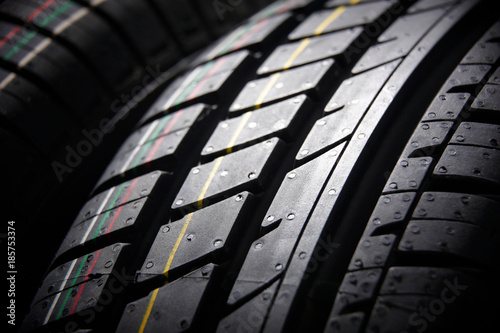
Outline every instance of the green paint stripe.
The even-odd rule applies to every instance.
[[[58,8],[57,9],[57,10],[47,16],[39,25],[40,27],[44,27],[51,22],[56,18],[62,14],[74,5],[75,4],[71,1],[68,1],[63,5]]]
[[[228,52],[238,41],[241,37],[249,31],[255,26],[257,22],[250,22],[250,23],[246,25],[244,29],[242,29],[241,33],[235,37],[232,41],[230,41],[222,51],[220,51],[218,55],[220,56]]]
[[[146,144],[144,144],[139,155],[137,156],[135,160],[132,164],[132,169],[136,168],[138,164],[139,164],[141,159],[149,149],[149,148],[154,141],[153,141],[161,130],[163,130],[164,127],[166,123],[170,120],[171,116],[167,115],[160,123],[153,132],[148,138]]]
[[[198,84],[201,79],[202,78],[206,75],[213,66],[214,65],[214,61],[210,61],[212,62],[207,63],[203,69],[193,80],[191,84],[187,86],[174,103],[174,105],[178,105],[179,104],[185,99],[187,95],[193,91]]]
[[[105,214],[102,221],[101,221],[92,238],[93,239],[95,239],[99,233],[99,231],[102,227],[104,223],[107,219],[108,218],[112,208],[118,199],[126,183],[123,183],[118,190],[117,194],[115,195],[114,199],[108,207],[108,211]]]
[[[150,141],[146,143],[141,150],[141,151],[136,158],[136,159],[132,165],[132,169],[136,168],[139,164],[141,160],[145,154],[149,149],[153,141]]]
[[[172,115],[167,115],[160,123],[153,133],[151,134],[147,140],[147,141],[151,141],[156,138],[159,132],[163,130],[167,122],[170,120],[171,116]]]
[[[37,33],[34,31],[33,31],[29,33],[11,49],[3,58],[4,60],[8,60],[21,49],[21,47],[27,44]]]
[[[54,12],[45,18],[39,25],[40,27],[44,27],[51,22],[56,18],[73,6],[74,2],[69,1],[61,6]],[[21,49],[21,47],[27,44],[37,33],[36,31],[33,31],[28,34],[15,45],[3,58],[4,60],[8,60]]]
[[[88,254],[84,256],[81,264],[77,272],[75,277],[72,282],[64,300],[56,316],[56,320],[58,320],[61,316],[65,306],[73,289],[74,285],[75,285],[78,278],[89,255]]]
[[[270,16],[275,14],[276,13],[278,8],[282,6],[285,2],[286,1],[279,2],[279,1],[275,3],[264,12],[262,13],[260,17],[262,18],[266,18]]]

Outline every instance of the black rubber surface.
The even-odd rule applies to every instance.
[[[220,7],[206,1],[136,0],[0,0],[0,129],[3,139],[0,144],[2,159],[1,175],[4,189],[0,195],[3,209],[9,208],[3,216],[10,220],[16,220],[19,245],[18,261],[25,268],[21,282],[27,285],[22,293],[27,295],[19,312],[25,312],[37,285],[31,285],[32,279],[42,278],[45,270],[69,226],[66,221],[71,220],[89,194],[118,147],[146,110],[136,104],[142,100],[151,103],[169,80],[191,62],[189,56],[227,32],[269,2],[252,1]],[[45,257],[33,261],[30,247],[46,249]],[[45,238],[52,238],[54,242],[47,244]]]
[[[492,331],[496,321],[498,292],[500,193],[499,41],[500,23],[490,1],[321,1],[291,0],[271,5],[201,52],[187,71],[179,75],[152,104],[119,149],[76,218],[51,265],[23,323],[23,331],[166,332],[423,332]]]

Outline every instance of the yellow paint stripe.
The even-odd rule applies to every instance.
[[[220,157],[215,160],[215,162],[214,166],[209,176],[202,189],[198,198],[198,207],[199,209],[203,208],[203,199],[208,188],[221,164],[223,157]]]
[[[151,298],[143,318],[141,325],[139,329],[139,333],[143,333],[150,314],[154,303],[156,298],[159,291],[159,288],[158,288],[154,290]]]
[[[251,110],[243,116],[241,121],[238,126],[238,127],[231,138],[229,142],[228,147],[226,151],[228,154],[232,152],[233,146],[246,124],[250,118],[252,114]]]
[[[310,39],[308,38],[305,39],[304,38],[298,47],[293,53],[284,65],[283,68],[283,70],[288,70],[297,57],[303,52],[310,42]]]
[[[163,271],[163,275],[168,278],[168,272],[172,263],[179,246],[185,234],[189,224],[192,218],[194,213],[190,213],[187,217],[182,229],[170,254],[164,269]],[[207,180],[204,185],[202,190],[198,198],[198,205],[201,210],[202,206],[203,198],[221,163],[224,157],[219,157],[216,161],[214,166]],[[145,327],[149,317],[159,289],[156,289],[151,298],[148,304],[148,306],[143,318],[139,331],[139,333],[143,333]]]
[[[179,246],[183,238],[194,213],[190,213],[186,218],[186,220],[179,236],[170,254],[164,269],[163,275],[168,278],[168,272],[172,263]],[[219,157],[215,162],[214,166],[209,176],[202,189],[197,201],[199,210],[203,208],[203,199],[209,186],[218,170],[224,157]],[[235,132],[231,138],[226,152],[231,153],[235,142],[246,124],[252,115],[251,111],[245,114],[242,119]],[[326,19],[318,27],[315,31],[315,35],[321,34],[329,25],[345,11],[345,6],[341,6],[336,10]],[[258,97],[256,103],[256,109],[260,108],[262,103],[269,92],[280,77],[280,73],[275,73],[271,78],[263,90]],[[287,71],[293,62],[304,50],[310,42],[310,38],[305,38],[284,65],[283,69]],[[149,303],[138,333],[143,333],[154,303],[159,290],[160,289],[155,289]],[[351,0],[350,3],[352,5],[356,4],[361,0]]]
[[[314,32],[315,36],[319,35],[334,21],[341,15],[342,15],[346,8],[345,6],[341,6],[336,9],[318,26]]]
[[[170,254],[164,269],[163,271],[163,275],[168,278],[168,272],[172,263],[179,246],[185,234],[189,224],[192,218],[194,213],[190,213],[187,217],[182,229]],[[216,161],[212,170],[207,180],[204,185],[202,190],[198,198],[198,205],[201,210],[202,206],[203,198],[221,163],[224,157],[219,157]],[[144,329],[149,317],[159,289],[156,289],[151,298],[147,309],[142,321],[139,331],[139,333],[143,333]]]
[[[260,94],[257,99],[255,104],[256,104],[255,108],[258,109],[262,106],[261,105],[265,98],[268,94],[271,89],[280,77],[280,73],[275,73],[277,74],[272,75],[269,81],[264,89]]]
[[[346,10],[345,6],[340,6],[326,19],[317,27],[314,33],[316,36],[321,34],[328,26],[330,24],[342,14]],[[302,40],[300,44],[283,66],[283,70],[288,70],[299,55],[303,52],[310,42],[310,38],[307,38]],[[353,5],[357,4],[361,0],[350,0],[349,5]]]
[[[185,222],[180,234],[170,254],[167,262],[164,269],[163,275],[168,278],[168,272],[177,250],[182,240],[194,213],[190,213],[186,218],[186,222]]]

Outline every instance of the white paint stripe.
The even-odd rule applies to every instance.
[[[90,12],[87,8],[81,8],[81,9],[77,11],[70,16],[56,27],[55,28],[53,33],[56,35],[60,34],[62,32],[75,22],[77,21]]]
[[[82,18],[84,16],[90,12],[87,8],[82,8],[73,14],[65,20],[58,25],[54,30],[54,35],[58,35],[66,29],[75,22]],[[25,67],[28,63],[34,59],[37,55],[50,45],[52,39],[46,38],[40,43],[28,54],[20,61],[19,66],[21,68]],[[1,85],[0,88],[4,88]]]
[[[56,305],[62,293],[60,292],[59,291],[54,299],[44,320],[43,325],[46,325],[49,320]],[[64,290],[65,287],[71,273],[77,261],[77,259],[76,259],[72,261],[72,263],[65,276],[62,284],[59,290],[60,291]]]
[[[151,125],[146,133],[145,133],[136,147],[132,152],[120,171],[120,173],[121,173],[125,172],[132,161],[137,154],[141,149],[141,147],[146,141],[149,137],[150,135],[157,126],[159,124],[159,120],[155,120]]]
[[[14,73],[10,73],[0,84],[0,89],[3,89],[13,81],[16,76],[16,74]]]
[[[195,68],[182,84],[162,107],[162,110],[166,110],[172,106],[172,105],[178,97],[184,90],[193,80],[198,74],[201,70],[201,66]]]
[[[51,39],[47,38],[40,43],[35,47],[35,49],[28,54],[20,61],[19,66],[21,68],[25,66],[42,51],[51,44]]]
[[[91,6],[95,7],[103,3],[104,2],[108,0],[91,0]]]
[[[90,225],[86,231],[80,242],[80,245],[84,243],[86,241],[89,234],[99,217],[100,212],[101,213],[105,206],[108,202],[111,195],[114,191],[113,190],[109,190],[107,195],[98,209],[97,212],[96,216],[95,216]]]

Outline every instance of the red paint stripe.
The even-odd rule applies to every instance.
[[[260,21],[246,34],[244,38],[240,39],[233,47],[232,50],[235,50],[241,47],[253,34],[254,33],[261,29],[269,20],[267,18]]]
[[[111,230],[118,217],[120,214],[121,210],[123,207],[123,205],[128,199],[136,185],[139,179],[140,178],[136,178],[122,202],[121,206],[120,206],[109,227],[108,230]],[[76,297],[72,308],[70,313],[73,314],[75,310],[82,293],[86,282],[84,282],[80,287],[79,291]],[[93,262],[87,274],[88,275],[90,275],[93,269],[102,250],[101,248],[97,253]]]
[[[44,10],[47,8],[57,0],[49,0],[39,7],[33,12],[29,15],[26,21],[27,23],[31,22],[34,18]]]
[[[136,178],[134,182],[132,183],[131,187],[128,192],[123,201],[122,200],[122,205],[118,208],[117,212],[114,217],[112,221],[109,226],[107,232],[108,234],[108,236],[111,231],[123,207],[123,204],[125,204],[131,194],[131,193],[135,187],[139,179],[140,178]]]
[[[10,31],[8,35],[1,41],[0,42],[0,48],[9,40],[21,30],[21,26],[19,25],[18,25]]]
[[[75,299],[74,303],[70,312],[70,314],[73,314],[75,310],[83,291],[83,290],[86,283],[85,281],[80,287],[77,295]],[[102,250],[101,248],[97,253],[93,262],[87,274],[87,278],[88,280],[88,275],[90,275],[93,269]]]
[[[281,8],[278,8],[277,12],[275,13],[280,14],[288,10],[294,6],[295,6],[298,1],[290,1],[281,5]]]
[[[225,62],[226,57],[223,57],[218,60],[212,68],[207,74],[199,83],[191,93],[188,98],[188,100],[192,100],[196,95],[201,88],[205,85],[207,81],[216,71],[222,64],[224,62]]]
[[[32,21],[35,17],[52,4],[57,0],[49,0],[37,8],[30,14],[26,20],[26,24]],[[19,25],[15,27],[14,27],[0,43],[0,48],[4,46],[7,41],[8,41],[21,30],[22,26],[23,25]]]
[[[150,153],[146,159],[149,167],[150,165],[151,160],[162,142],[166,136],[171,130],[174,125],[180,117],[183,111],[181,110],[176,113],[176,114],[167,128],[164,130],[163,135],[160,139],[158,139]]]

